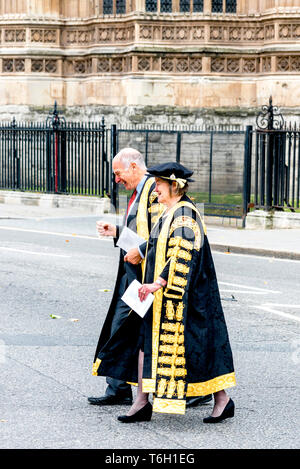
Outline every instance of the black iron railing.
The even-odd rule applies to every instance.
[[[284,210],[286,208],[293,210],[299,208],[300,182],[300,127],[291,124],[287,125],[277,107],[272,105],[272,98],[270,96],[269,105],[263,107],[261,112],[257,115],[257,126],[256,130],[252,132],[254,138],[253,145],[254,153],[253,157],[254,161],[253,170],[253,193],[254,197],[253,204],[257,208]]]
[[[110,195],[114,206],[118,205],[118,189],[112,171],[112,158],[124,147],[134,147],[142,153],[148,167],[163,161],[178,161],[194,170],[195,182],[190,185],[189,191],[195,202],[204,204],[206,214],[234,218],[245,218],[251,207],[283,210],[287,208],[291,210],[299,209],[300,199],[300,128],[295,125],[287,125],[270,97],[269,105],[263,107],[257,118],[257,127],[249,126],[245,129],[235,126],[202,127],[186,126],[136,126],[120,128],[113,124],[108,130],[102,117],[101,122],[67,122],[59,113],[56,105],[44,123],[19,123],[14,119],[9,123],[0,123],[0,189],[102,196]]]
[[[103,120],[99,123],[67,123],[64,118],[60,116],[55,105],[54,111],[44,123],[18,123],[14,120],[8,124],[0,124],[0,188],[7,189],[57,193],[64,193],[102,196],[109,191],[110,183],[110,175],[109,162],[107,158],[107,131]]]

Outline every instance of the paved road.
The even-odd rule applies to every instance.
[[[229,391],[236,403],[236,418],[214,426],[205,426],[201,419],[210,413],[211,405],[188,410],[185,416],[155,414],[150,422],[125,426],[116,421],[116,416],[125,412],[127,408],[97,408],[87,404],[87,396],[101,394],[105,388],[105,379],[91,376],[91,366],[95,347],[111,296],[118,260],[118,251],[112,247],[112,241],[96,239],[94,217],[59,219],[0,220],[0,305],[1,317],[0,340],[0,448],[138,448],[178,449],[217,448],[299,448],[299,411],[298,407],[300,351],[299,329],[300,313],[299,287],[300,283],[299,261],[279,260],[213,252],[234,355],[238,386]],[[51,315],[60,316],[52,320]]]

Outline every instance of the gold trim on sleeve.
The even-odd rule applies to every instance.
[[[187,261],[189,261],[192,259],[192,255],[188,252],[177,248],[169,248],[167,252],[167,257],[181,258]]]
[[[179,246],[183,248],[188,250],[192,250],[193,248],[193,243],[186,240],[178,236],[177,236],[173,238],[170,238],[169,242],[169,246]],[[169,237],[173,233],[174,229],[172,231],[172,227],[177,219],[172,223],[170,230]]]
[[[199,225],[196,220],[188,216],[180,216],[175,219],[172,224],[170,228],[170,236],[176,229],[181,228],[188,228],[192,230],[194,234],[194,242],[191,242],[185,239],[183,241],[185,242],[180,246],[183,247],[189,250],[193,249],[193,248],[199,251],[201,246],[201,231]],[[199,212],[198,214],[201,220],[201,218]]]
[[[183,277],[174,276],[173,279],[173,284],[177,285],[181,287],[186,287],[187,283],[187,279],[181,278]]]

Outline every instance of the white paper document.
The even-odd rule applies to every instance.
[[[154,299],[154,295],[150,293],[145,300],[141,302],[138,295],[138,291],[142,284],[135,279],[129,286],[125,292],[121,299],[133,310],[140,316],[143,318],[149,309]]]
[[[145,242],[145,239],[141,237],[136,233],[128,227],[124,227],[122,230],[121,234],[116,244],[119,247],[125,251],[128,252],[130,249],[139,247],[139,246]]]

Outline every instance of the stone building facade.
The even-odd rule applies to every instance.
[[[198,125],[205,123],[250,123],[261,106],[268,103],[269,96],[273,95],[273,103],[279,106],[286,116],[300,116],[300,0],[0,0],[0,100],[1,120],[14,116],[26,119],[38,118],[49,110],[56,101],[69,119],[96,119],[105,114],[109,121],[128,123],[178,123]]]

